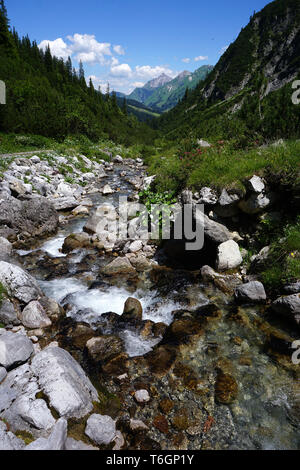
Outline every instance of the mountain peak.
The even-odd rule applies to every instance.
[[[145,87],[153,89],[153,88],[157,88],[164,85],[172,80],[172,77],[169,76],[164,73],[163,73],[159,76],[149,81],[145,86]]]
[[[192,75],[192,73],[188,71],[184,70],[186,71],[181,72],[176,78],[180,80]]]

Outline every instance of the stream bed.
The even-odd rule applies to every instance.
[[[61,250],[66,237],[71,234],[81,232],[88,217],[78,217],[65,222],[55,236],[43,241],[32,250],[19,250],[19,256],[26,269],[39,280],[40,285],[45,294],[63,305],[68,305],[67,315],[79,322],[86,322],[95,328],[104,313],[113,312],[119,315],[123,313],[124,304],[128,297],[134,297],[141,301],[143,309],[143,319],[170,325],[173,320],[173,312],[182,309],[194,309],[212,302],[217,304],[223,314],[217,319],[208,323],[203,335],[190,348],[186,347],[181,353],[182,363],[208,382],[215,376],[216,365],[234,376],[239,388],[238,398],[226,408],[235,429],[230,438],[229,449],[299,449],[300,445],[299,425],[300,421],[300,377],[293,368],[275,360],[264,351],[265,332],[258,326],[264,323],[264,312],[258,307],[239,308],[239,322],[232,314],[232,306],[227,296],[212,286],[205,286],[199,281],[186,283],[179,289],[170,285],[168,292],[163,292],[154,284],[142,276],[137,286],[131,286],[119,279],[117,285],[107,282],[94,288],[92,284],[97,281],[99,268],[112,259],[110,255],[99,255],[96,261],[90,250],[86,249],[77,250],[65,256]],[[160,342],[161,338],[145,338],[131,330],[126,330],[119,334],[125,343],[126,351],[130,358],[143,356],[150,351]],[[93,201],[94,209],[104,201],[117,204],[119,194],[130,195],[130,186],[115,175],[107,178],[112,188],[121,188],[118,193],[105,197],[98,193],[87,196]],[[190,438],[189,448],[194,449],[200,448],[204,439],[196,434]],[[56,266],[61,265],[63,274],[57,276],[48,269],[51,262]],[[165,395],[174,400],[180,400],[180,392],[165,390]],[[198,399],[191,398],[192,403],[186,406],[200,407]],[[224,405],[217,409],[225,415]],[[142,411],[140,417],[145,418]]]

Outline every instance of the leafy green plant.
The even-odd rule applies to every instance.
[[[4,299],[4,297],[7,293],[7,292],[4,286],[0,283],[0,307]]]
[[[271,246],[270,252],[265,270],[261,274],[263,282],[265,283],[266,287],[272,290],[279,290],[284,284],[296,281],[300,279],[300,217],[298,217],[295,223],[289,224],[284,228],[283,237],[279,237]]]
[[[154,192],[150,189],[146,189],[139,193],[140,198],[140,202],[144,204],[146,207],[151,220],[157,220],[159,225],[159,229],[160,237],[162,234],[164,220],[168,220],[172,213],[172,210],[177,200],[173,192],[170,191],[161,193],[157,192]]]

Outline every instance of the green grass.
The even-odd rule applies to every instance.
[[[138,108],[132,105],[128,105],[128,109],[131,110],[138,111],[140,113],[148,115],[153,118],[155,117],[159,117],[161,115],[157,113],[156,112],[147,110],[148,109]]]
[[[0,154],[6,154],[20,152],[26,152],[38,150],[49,149],[55,147],[56,143],[53,139],[47,138],[42,136],[30,135],[22,135],[8,134],[0,133]]]
[[[236,187],[243,188],[244,180],[254,175],[265,175],[269,172],[282,175],[283,180],[289,180],[293,183],[299,183],[300,141],[291,141],[277,147],[255,148],[248,150],[235,150],[233,142],[221,143],[216,143],[210,148],[198,149],[196,145],[184,146],[179,149],[171,148],[170,151],[158,152],[149,160],[148,158],[150,174],[157,174],[156,186],[159,191],[173,190],[178,191],[186,186],[197,191],[204,185],[218,189]]]
[[[0,283],[0,307],[4,299],[4,297],[7,293],[7,292],[4,286]]]
[[[294,282],[300,279],[300,216],[298,216],[296,222],[285,227],[282,234],[272,243],[270,253],[265,270],[261,273],[262,280],[267,288],[271,290],[280,291],[284,284]]]

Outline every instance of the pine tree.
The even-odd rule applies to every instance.
[[[106,92],[105,99],[108,103],[110,100],[110,87],[109,83],[107,83],[107,87]]]
[[[71,78],[72,76],[72,71],[73,69],[72,64],[71,57],[69,56],[66,63],[66,69],[68,77]]]
[[[53,69],[53,64],[51,52],[49,43],[46,48],[45,53],[44,59],[46,68],[48,72],[51,72]]]
[[[79,73],[78,75],[80,83],[85,89],[86,87],[86,85],[85,74],[82,61],[80,59],[79,66]]]
[[[89,83],[89,92],[91,96],[94,96],[95,92],[94,86],[92,80],[92,79],[90,76]]]
[[[11,52],[13,49],[13,38],[9,28],[9,22],[7,14],[7,10],[5,5],[4,0],[0,0],[0,45],[1,49],[5,48],[6,52]]]
[[[73,67],[72,72],[72,79],[74,83],[78,80],[78,75],[75,67]]]
[[[123,114],[127,116],[128,114],[127,101],[125,97],[124,97],[122,106],[122,110]]]
[[[116,92],[114,90],[111,95],[111,98],[112,106],[114,110],[114,111],[118,111],[119,110],[117,102]]]

